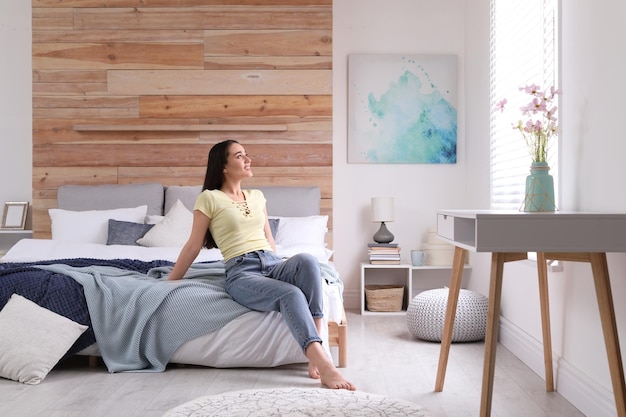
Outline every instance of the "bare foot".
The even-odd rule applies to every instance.
[[[314,364],[309,363],[308,369],[309,375],[312,379],[319,379],[321,378],[320,373],[318,370],[317,366],[313,365]]]
[[[333,366],[329,367],[324,367],[320,372],[320,377],[322,384],[326,385],[329,389],[344,389],[352,391],[356,390],[355,386],[344,378],[338,370]]]
[[[357,389],[355,386],[344,378],[334,365],[334,364],[328,357],[322,348],[320,342],[314,342],[309,344],[305,352],[306,355],[309,359],[309,373],[314,379],[314,375],[319,374],[319,378],[315,378],[321,380],[321,383],[331,389],[344,389],[353,391]]]

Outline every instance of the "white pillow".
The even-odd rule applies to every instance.
[[[324,215],[313,215],[315,216],[291,217],[283,217],[269,216],[272,218],[276,218],[280,219],[275,239],[277,245],[285,247],[299,245],[314,245],[325,246],[325,236],[327,229],[328,216]]]
[[[147,224],[151,224],[153,225],[158,223],[163,220],[165,216],[159,215],[147,215],[145,219],[145,223]]]
[[[108,221],[111,219],[136,223],[143,223],[147,213],[147,205],[143,205],[135,208],[125,208],[105,210],[72,211],[61,209],[49,209],[49,213],[51,220],[51,225],[52,239],[59,240],[86,243],[93,243],[106,244],[108,235]]]
[[[317,258],[319,262],[326,263],[329,261],[333,253],[332,251],[326,248],[319,245],[298,245],[284,246],[277,244],[276,247],[276,253],[279,257],[283,258],[287,258],[295,255],[301,253],[308,253],[312,255]]]
[[[40,383],[88,327],[75,322],[65,317],[46,309],[27,299],[17,294],[13,294],[0,313],[0,369],[0,377],[7,378],[27,384],[35,385]]]
[[[170,210],[160,222],[156,224],[141,238],[137,240],[138,245],[153,247],[182,247],[188,239],[191,233],[193,218],[193,213],[185,207],[181,201],[177,200]]]

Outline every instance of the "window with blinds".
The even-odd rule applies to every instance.
[[[521,208],[525,191],[525,178],[529,174],[531,159],[527,146],[519,131],[512,128],[520,119],[526,121],[523,117],[520,108],[530,102],[530,96],[518,89],[523,86],[535,84],[544,89],[554,86],[558,87],[558,0],[527,0],[523,1],[491,0],[490,54],[491,144],[490,150],[491,204],[492,209],[504,209],[517,210]],[[558,143],[558,137],[552,137],[548,155],[548,161],[555,185],[555,196],[558,202]],[[505,98],[509,100],[503,113],[496,109],[496,104]]]

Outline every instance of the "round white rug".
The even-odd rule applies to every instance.
[[[239,391],[200,397],[176,407],[166,412],[162,417],[270,417],[274,416],[287,417],[383,417],[387,416],[392,417],[408,416],[415,417],[427,417],[431,415],[420,406],[406,401],[391,399],[383,396],[356,391],[321,389],[277,388],[275,389],[251,390]]]

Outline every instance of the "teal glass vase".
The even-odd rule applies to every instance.
[[[523,211],[528,212],[554,212],[556,209],[554,194],[554,183],[553,178],[549,173],[550,168],[546,162],[533,162],[531,165],[530,174],[526,179],[526,187],[525,196],[523,204]]]

